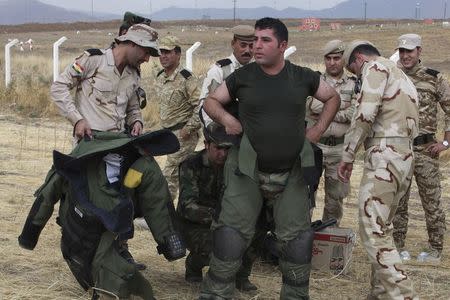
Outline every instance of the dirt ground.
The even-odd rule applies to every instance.
[[[0,116],[0,191],[1,198],[0,223],[1,232],[0,239],[1,250],[0,269],[0,299],[89,299],[89,294],[84,292],[75,281],[63,259],[59,249],[60,230],[53,216],[46,226],[34,251],[22,250],[18,245],[17,239],[33,201],[33,193],[42,182],[51,163],[51,150],[56,149],[67,153],[71,147],[71,129],[64,120],[28,119],[6,114]],[[143,273],[153,284],[157,299],[195,299],[200,285],[189,285],[184,280],[184,259],[169,263],[161,256],[157,255],[155,242],[148,231],[138,229],[134,239],[130,241],[130,248],[136,259],[146,264],[148,268]],[[369,290],[369,278],[370,268],[363,248],[357,240],[351,260],[350,271],[347,275],[334,276],[328,273],[315,271],[311,274],[311,299],[363,299]],[[414,282],[415,287],[422,299],[450,299],[450,289],[448,279],[450,272],[450,252],[447,246],[440,266],[422,264],[414,260],[405,267]],[[277,299],[281,283],[281,277],[278,268],[257,262],[250,278],[258,287],[258,291],[251,293],[237,293],[237,299]],[[422,208],[418,199],[417,189],[414,184],[410,206],[410,226],[406,244],[414,257],[426,246],[427,239]],[[341,226],[357,230],[357,197],[359,180],[361,173],[361,163],[358,161],[352,180],[352,191],[345,203],[345,215]],[[450,182],[448,178],[450,167],[448,162],[442,162],[443,186],[443,203],[447,212],[449,207],[449,194]],[[319,217],[321,213],[323,194],[319,193],[318,208],[315,212],[315,219]]]

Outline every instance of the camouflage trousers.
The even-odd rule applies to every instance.
[[[348,195],[350,187],[350,183],[344,183],[337,179],[337,169],[342,157],[343,145],[330,146],[322,144],[318,144],[323,153],[323,160],[324,176],[325,180],[324,184],[325,192],[324,206],[322,220],[324,221],[334,217],[337,221],[337,225],[339,225],[343,215],[343,199]]]
[[[444,236],[446,230],[445,217],[445,213],[443,210],[441,200],[441,174],[439,170],[439,162],[438,158],[432,158],[423,150],[421,151],[414,151],[415,157],[414,175],[421,201],[425,214],[426,225],[429,238],[428,242],[431,247],[441,252],[443,248]],[[408,204],[410,196],[410,188],[402,199],[401,199],[393,221],[394,229],[394,239],[398,249],[403,249],[405,246],[405,242],[408,226]]]
[[[392,222],[399,200],[406,192],[411,183],[413,171],[413,154],[408,145],[391,147],[384,145],[374,145],[367,149],[365,155],[364,169],[360,186],[359,197],[359,227],[360,237],[367,252],[372,266],[371,291],[368,299],[416,299],[417,297],[413,288],[412,281],[401,267],[402,262],[393,241],[392,234],[393,229]]]
[[[191,154],[194,152],[198,142],[199,137],[197,132],[192,133],[188,140],[183,140],[180,135],[180,130],[176,130],[172,132],[177,136],[180,144],[180,150],[173,154],[167,155],[167,158],[164,169],[162,171],[168,183],[170,193],[173,201],[177,196],[178,184],[179,164],[187,158]]]

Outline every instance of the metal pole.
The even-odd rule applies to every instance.
[[[11,73],[10,54],[10,48],[15,45],[19,43],[19,39],[15,39],[5,45],[5,86],[8,87],[11,81]]]
[[[94,0],[91,0],[91,14],[92,20],[94,17],[93,9],[94,5]]]
[[[237,0],[233,0],[233,5],[234,3],[233,10],[233,21],[235,24],[236,20],[236,4]]]
[[[445,1],[444,4],[444,11],[443,20],[447,19],[446,18],[447,3],[447,1]]]
[[[286,50],[284,53],[284,56],[285,60],[287,58],[297,50],[296,46],[292,46],[287,49]]]
[[[192,64],[193,58],[193,52],[197,50],[200,47],[201,43],[201,42],[196,41],[186,52],[186,69],[190,71],[194,70],[193,69],[193,62]]]
[[[367,20],[367,2],[364,2],[364,22],[368,21]]]
[[[64,36],[57,41],[53,44],[53,81],[57,81],[56,80],[59,74],[59,47],[62,43],[66,41],[68,39]]]

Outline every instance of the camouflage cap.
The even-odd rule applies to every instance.
[[[143,23],[147,25],[150,25],[151,21],[150,19],[137,15],[128,11],[126,12],[125,12],[122,25],[126,25],[131,26],[135,24]]]
[[[398,39],[398,44],[397,49],[401,48],[411,50],[415,49],[417,47],[421,47],[421,36],[420,36],[417,34],[403,34],[405,35],[401,35]]]
[[[128,29],[127,33],[121,36],[115,38],[116,42],[119,43],[125,41],[131,41],[140,46],[153,49],[154,51],[151,52],[151,55],[156,57],[161,55],[158,46],[158,34],[156,30],[149,26],[145,24],[135,24]]]
[[[231,30],[234,36],[234,38],[239,40],[246,41],[250,41],[248,42],[254,41],[255,37],[254,32],[256,31],[255,30],[252,26],[246,25],[238,25],[234,27]]]
[[[337,40],[336,38],[336,40],[332,40],[327,43],[322,50],[323,50],[323,56],[329,55],[330,54],[334,54],[343,53],[345,49],[345,44],[341,40]]]
[[[371,42],[364,40],[353,40],[351,43],[346,46],[343,56],[343,58],[347,66],[349,63],[349,59],[351,55],[355,49],[356,48],[361,45],[369,45],[374,46]]]
[[[227,134],[225,130],[225,127],[215,122],[210,122],[212,123],[208,124],[206,128],[204,128],[204,134],[206,141],[211,142],[221,147],[231,147],[237,140],[237,136]]]
[[[162,50],[173,50],[176,46],[180,47],[180,43],[178,38],[174,36],[169,35],[167,36],[166,36],[159,41],[159,49]]]

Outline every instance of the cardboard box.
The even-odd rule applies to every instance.
[[[348,228],[332,228],[328,227],[318,232],[316,232],[313,244],[312,268],[317,270],[326,271],[336,274],[347,274],[350,268],[350,261],[356,237],[352,229]]]

